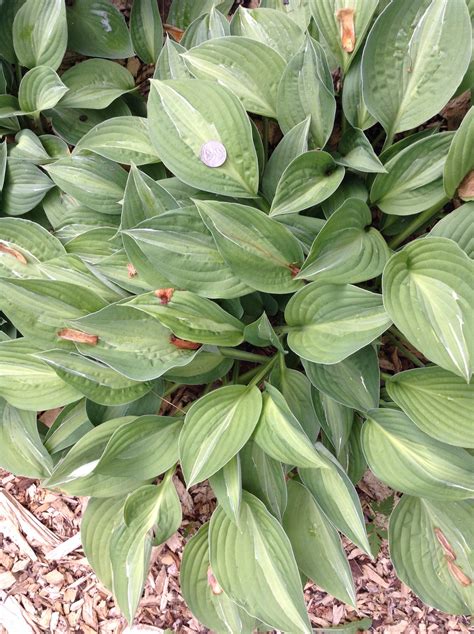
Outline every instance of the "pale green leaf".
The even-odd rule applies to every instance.
[[[209,479],[209,483],[219,503],[229,517],[238,524],[242,494],[242,478],[239,454],[236,454],[229,462],[213,475]]]
[[[224,15],[213,6],[209,12],[202,14],[191,23],[186,30],[181,40],[181,45],[186,49],[190,49],[212,39],[224,37],[230,35],[230,28],[229,23]]]
[[[16,216],[24,214],[36,207],[42,200],[47,192],[54,187],[54,184],[46,174],[33,164],[20,159],[14,159],[8,158],[2,194],[2,212],[7,215]]]
[[[186,50],[182,45],[167,36],[163,47],[161,51],[155,66],[154,79],[169,80],[179,80],[191,78],[193,76],[189,71],[182,55]]]
[[[136,0],[132,5],[130,17],[130,29],[132,42],[136,53],[145,64],[155,64],[158,58],[163,42],[163,28],[158,5],[154,0]]]
[[[353,60],[349,70],[346,74],[344,80],[344,86],[342,96],[342,104],[344,115],[349,123],[355,128],[365,130],[373,126],[377,121],[368,111],[363,98],[362,89],[362,56],[360,51]]]
[[[460,198],[464,200],[470,200],[474,199],[471,185],[471,192],[467,191],[464,193],[463,183],[465,178],[472,181],[474,168],[474,106],[469,111],[465,116],[452,142],[446,161],[444,169],[444,187],[447,194],[450,198],[454,197],[457,190]]]
[[[68,90],[54,70],[48,66],[37,66],[24,75],[21,81],[18,95],[20,108],[26,113],[34,113],[49,109],[54,107]]]
[[[465,251],[472,260],[474,257],[474,202],[469,202],[452,211],[436,224],[429,234],[434,237],[444,237],[456,241],[464,252]]]
[[[338,146],[338,152],[335,158],[337,163],[353,170],[368,173],[386,173],[386,169],[377,156],[372,146],[362,130],[350,126],[343,134]]]

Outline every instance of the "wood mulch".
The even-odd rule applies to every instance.
[[[88,499],[70,497],[42,489],[36,480],[18,478],[0,469],[0,634],[64,633],[79,632],[86,634],[103,633],[162,632],[167,629],[185,634],[208,632],[192,616],[182,598],[179,585],[179,573],[182,551],[185,542],[209,516],[216,503],[208,485],[198,485],[188,492],[177,477],[175,481],[183,506],[184,520],[179,531],[162,546],[154,549],[143,599],[133,627],[128,629],[109,592],[101,585],[91,570],[81,548],[79,538],[80,520]],[[385,541],[377,559],[372,561],[349,542],[344,542],[357,587],[357,610],[343,604],[309,582],[304,590],[313,627],[325,627],[343,623],[367,616],[373,619],[372,632],[382,634],[469,633],[468,619],[446,615],[423,605],[394,574]],[[368,474],[359,486],[364,505],[383,498],[391,492]]]

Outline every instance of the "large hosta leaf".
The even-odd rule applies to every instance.
[[[299,275],[300,278],[324,280],[335,283],[352,283],[361,282],[376,277],[381,274],[391,252],[381,234],[374,228],[370,226],[372,222],[372,215],[369,208],[363,201],[353,198],[348,200],[333,213],[317,236]]]
[[[204,80],[214,80],[234,93],[240,100],[247,111],[266,116],[276,118],[277,94],[278,86],[285,67],[284,59],[273,49],[260,42],[246,37],[234,36],[230,36],[209,40],[188,51],[184,56],[189,69],[198,78]]]
[[[232,0],[194,0],[192,3],[187,0],[173,0],[171,4],[168,20],[169,23],[181,29],[185,29],[197,18],[204,13],[208,12],[214,7],[220,10],[223,14],[227,14],[232,4]]]
[[[289,347],[304,359],[318,363],[331,364],[341,361],[374,340],[390,326],[391,321],[382,304],[382,296],[351,285],[339,285],[322,282],[312,282],[299,291],[288,302],[285,312],[285,318],[287,325]]]
[[[185,183],[203,190],[235,197],[253,197],[258,193],[258,162],[252,139],[252,128],[244,109],[237,98],[230,91],[214,82],[195,80],[176,80],[164,81],[152,80],[150,96],[148,104],[151,140],[166,167]],[[206,151],[208,147],[218,149],[218,156],[212,154],[210,162]],[[217,167],[211,167],[206,163],[217,164]],[[209,146],[210,141],[218,144]]]
[[[100,297],[90,290],[71,283],[38,279],[0,279],[0,308],[15,324],[24,336],[30,336],[34,342],[55,347],[71,347],[71,344],[59,338],[58,332],[66,326],[68,320],[74,319],[103,308],[107,304]]]
[[[303,365],[310,380],[314,386],[335,400],[347,407],[357,409],[363,412],[378,407],[379,399],[380,376],[377,353],[374,347],[368,345],[337,364],[325,365],[313,363],[303,360]]]
[[[136,53],[144,63],[151,64],[155,64],[157,60],[162,46],[163,38],[163,28],[158,5],[152,0],[138,0],[133,3],[130,18],[130,26],[131,36],[134,47]]]
[[[447,194],[450,198],[454,197],[457,190],[460,198],[464,200],[474,200],[473,184],[467,185],[473,180],[474,162],[474,106],[470,110],[465,116],[452,142],[445,165],[444,174],[444,187]],[[462,186],[466,180],[466,187]]]
[[[133,116],[124,116],[110,119],[99,124],[82,137],[76,147],[76,153],[80,150],[88,150],[122,164],[129,164],[141,165],[160,161],[149,141],[148,121],[144,118]]]
[[[290,61],[283,74],[278,91],[277,108],[277,117],[280,126],[285,133],[311,115],[310,132],[310,145],[314,148],[320,148],[324,147],[329,138],[333,127],[336,108],[336,103],[333,93],[332,80],[324,52],[320,45],[308,36],[301,49]]]
[[[65,158],[45,167],[55,184],[68,194],[72,196],[85,205],[101,213],[118,214],[122,211],[118,201],[122,199],[127,179],[127,174],[123,168],[108,159],[95,155],[76,155]]]
[[[157,61],[155,67],[154,79],[168,80],[169,79],[188,79],[193,77],[189,70],[181,54],[186,52],[186,48],[169,37],[167,37]]]
[[[370,27],[371,21],[378,4],[378,0],[310,0],[311,11],[321,34],[343,71],[347,71],[364,39],[365,35]]]
[[[209,12],[201,15],[189,25],[180,43],[186,48],[190,49],[212,39],[219,38],[230,35],[230,28],[229,23],[222,13],[213,6]]]
[[[362,91],[362,51],[359,51],[344,79],[344,88],[342,98],[342,105],[344,114],[349,123],[354,127],[364,131],[372,126],[376,123],[376,119],[368,112],[367,107],[364,101]]]
[[[54,70],[48,66],[37,66],[24,75],[21,81],[18,95],[20,108],[27,113],[34,113],[54,107],[68,90]]]
[[[78,391],[96,403],[104,405],[117,405],[131,402],[148,393],[152,387],[150,383],[135,382],[128,379],[111,368],[81,355],[62,350],[51,350],[34,355],[41,359],[54,369],[58,376]]]
[[[129,306],[115,304],[70,323],[71,327],[98,337],[98,342],[95,346],[79,343],[75,344],[79,351],[106,364],[132,380],[143,381],[157,378],[173,367],[185,365],[195,356],[197,350],[182,349],[172,342],[171,332],[157,320],[150,316]]]
[[[365,47],[362,64],[363,90],[364,100],[370,112],[381,122],[390,138],[396,133],[416,127],[440,111],[458,87],[468,67],[471,57],[471,32],[469,14],[465,0],[396,0],[391,2],[379,17],[370,33]],[[449,63],[440,63],[441,58]]]
[[[329,153],[315,150],[301,154],[292,161],[284,171],[279,179],[271,209],[271,215],[278,215],[298,212],[318,204],[332,195],[339,186],[344,176],[345,171],[344,167],[338,166]]]
[[[213,475],[221,468],[240,450],[250,437],[258,421],[262,406],[262,400],[260,392],[257,388],[240,385],[231,385],[216,390],[199,399],[188,411],[179,443],[180,461],[188,487]]]
[[[447,199],[443,184],[443,170],[450,145],[453,137],[452,133],[440,133],[421,139],[401,151],[385,164],[388,173],[377,175],[371,189],[370,196],[372,203],[377,205],[384,213],[402,216],[418,213],[436,205],[441,205]]]
[[[268,513],[263,503],[249,493],[244,491],[238,527],[229,519],[222,509],[218,508],[212,516],[209,533],[210,555],[212,570],[219,584],[232,599],[249,613],[273,628],[286,631],[295,631],[312,634],[305,608],[299,574],[290,543],[278,521]]]
[[[293,414],[281,393],[274,387],[267,384],[264,392],[262,412],[254,436],[254,440],[261,448],[273,458],[279,461],[301,467],[316,467],[325,468],[325,463],[321,459],[310,440]]]
[[[7,215],[16,216],[24,214],[30,211],[40,203],[48,191],[54,187],[54,184],[48,176],[33,164],[21,159],[8,158],[7,163],[5,177],[2,194],[2,212]]]
[[[430,233],[431,236],[448,238],[458,243],[471,259],[474,259],[474,202],[469,202],[454,210],[448,214],[434,226]]]
[[[341,466],[329,451],[318,442],[317,448],[322,460],[327,464],[325,469],[300,469],[299,473],[303,482],[313,495],[316,501],[333,525],[364,551],[370,554],[370,548],[368,540],[360,501],[354,486]]]
[[[195,201],[205,223],[211,232],[221,254],[234,273],[241,281],[257,290],[276,293],[286,293],[301,287],[302,282],[293,279],[302,259],[302,250],[297,240],[286,227],[270,218],[263,212],[254,208],[234,203],[225,203],[209,201]]]
[[[32,355],[40,351],[37,347],[23,339],[0,342],[0,394],[7,402],[16,407],[33,411],[40,411],[62,406],[77,400],[81,397],[81,393],[66,383],[45,363]]]
[[[130,37],[124,18],[119,9],[107,0],[75,0],[73,4],[67,8],[68,35],[68,44],[69,48],[83,55],[94,57],[103,57],[113,59],[121,59],[130,57],[133,53]]]
[[[462,378],[436,366],[419,368],[400,373],[394,376],[385,383],[389,396],[398,404],[420,429],[430,436],[448,444],[464,447],[474,447],[474,430],[470,414],[474,403],[474,384],[467,384]]]
[[[370,411],[362,432],[363,449],[368,463],[375,475],[394,489],[410,494],[440,500],[460,500],[472,497],[474,490],[474,459],[468,452],[460,448],[445,444],[429,436],[419,429],[403,412],[384,408]]]
[[[56,70],[60,65],[66,50],[67,38],[67,28],[65,4],[63,0],[29,0],[18,9],[13,24],[13,43],[17,60],[23,66],[30,68],[42,65],[49,66]]]
[[[217,472],[209,478],[209,483],[219,503],[230,518],[238,523],[242,493],[242,481],[241,466],[239,454],[236,454],[232,459]]]
[[[472,588],[474,577],[472,558],[472,546],[474,539],[472,517],[473,506],[472,501],[450,502],[440,502],[404,495],[391,516],[389,530],[390,553],[397,575],[427,604],[450,614],[471,614],[474,608]]]
[[[470,281],[474,271],[474,263],[456,243],[446,238],[429,237],[411,243],[390,259],[384,271],[383,282],[383,294],[385,307],[395,324],[416,348],[432,361],[469,381],[474,367],[474,326],[471,316],[474,305],[474,290]]]
[[[254,630],[255,620],[229,598],[218,586],[213,577],[209,559],[209,523],[205,523],[185,546],[180,572],[180,585],[187,605],[202,624],[214,631],[229,631],[238,634],[250,634]]]
[[[32,478],[43,478],[51,474],[53,464],[50,456],[42,443],[38,432],[36,416],[36,412],[17,410],[0,399],[0,440],[1,446],[0,463],[3,468],[16,474]]]
[[[243,342],[243,323],[225,311],[215,303],[190,292],[166,289],[162,290],[162,299],[158,299],[160,291],[139,296],[132,300],[128,304],[156,318],[177,336],[183,339],[203,343],[226,346],[236,346]]]
[[[337,531],[332,525],[307,488],[291,479],[288,483],[288,504],[283,519],[283,526],[291,542],[297,563],[300,570],[328,592],[348,604],[355,605],[356,601],[354,585],[350,568]]]
[[[214,239],[204,224],[196,207],[185,207],[141,223],[137,228],[124,232],[124,237],[135,243],[140,259],[136,260],[136,252],[131,250],[129,243],[125,242],[126,248],[140,275],[155,283],[155,287],[164,286],[163,275],[170,280],[170,285],[191,291],[205,297],[216,298],[234,298],[250,293],[252,289],[241,281],[233,272],[217,249]]]
[[[285,60],[289,60],[298,50],[302,46],[304,39],[304,34],[302,29],[297,25],[295,21],[286,19],[282,13],[273,9],[244,9],[241,5],[234,15],[231,24],[231,31],[232,35],[240,35],[260,41],[276,50]]]

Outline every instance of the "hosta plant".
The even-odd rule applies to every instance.
[[[107,0],[9,0],[0,4],[0,312],[0,466],[70,495],[90,496],[81,531],[85,554],[103,584],[110,589],[128,622],[134,619],[154,546],[164,543],[182,524],[176,477],[189,487],[207,480],[218,502],[212,517],[186,542],[179,581],[187,604],[202,625],[216,632],[312,632],[302,589],[308,578],[345,603],[358,605],[340,533],[371,557],[366,518],[355,487],[367,469],[397,493],[389,528],[390,554],[397,574],[425,603],[452,614],[468,614],[474,605],[472,560],[474,301],[474,110],[470,109],[456,130],[437,113],[472,86],[472,0],[264,0],[254,10],[217,0],[173,0],[165,23],[156,0],[134,0],[125,15]],[[60,407],[60,413],[50,428],[38,421],[37,412]],[[399,361],[391,365],[387,344]]]

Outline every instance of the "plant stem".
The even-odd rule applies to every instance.
[[[423,363],[411,352],[404,346],[402,342],[400,342],[398,338],[389,332],[387,335],[394,345],[399,348],[401,352],[403,352],[404,356],[412,362],[416,366],[420,368],[425,367]]]
[[[257,366],[252,368],[244,373],[240,375],[236,381],[236,383],[241,384],[245,384],[260,371],[261,366]]]
[[[41,119],[41,115],[40,112],[38,112],[34,114],[34,119],[35,125],[37,129],[40,134],[44,134],[44,131]]]
[[[22,78],[22,72],[20,64],[17,62],[15,65],[15,72],[16,76],[17,88],[19,88]]]
[[[234,385],[237,381],[239,376],[240,366],[240,361],[238,360],[236,360],[233,367],[232,376],[232,382]]]
[[[248,384],[249,387],[258,385],[259,383],[270,371],[279,357],[278,354],[271,358],[269,362],[263,366],[260,370]]]
[[[385,381],[386,381],[392,378],[393,375],[391,375],[388,373],[381,371],[380,374],[381,379]]]
[[[394,237],[388,244],[389,248],[395,249],[399,246],[416,231],[425,225],[438,213],[443,210],[444,204],[441,206],[438,204],[421,213],[416,216],[401,233]]]
[[[269,152],[269,121],[267,117],[263,117],[263,144],[264,148],[265,164],[268,160]]]
[[[171,386],[163,393],[162,398],[164,398],[170,395],[177,390],[185,385],[186,384],[175,383]]]
[[[387,134],[384,144],[382,148],[382,152],[390,147],[393,143],[395,133],[391,131],[390,130]]]
[[[218,349],[220,354],[225,357],[231,358],[239,360],[260,363],[264,363],[268,360],[268,356],[256,354],[241,350],[237,350],[232,348],[219,347]]]

